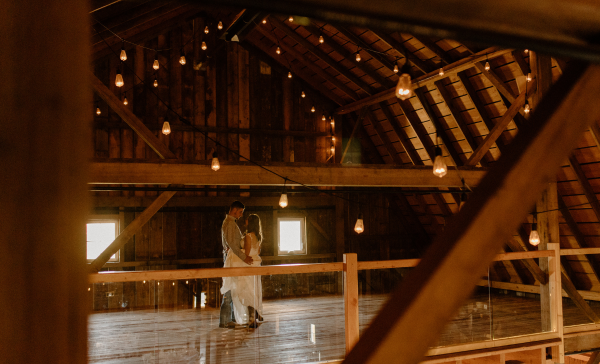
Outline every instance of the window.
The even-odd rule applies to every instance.
[[[91,218],[87,224],[87,260],[91,261],[95,259],[112,243],[119,233],[119,222],[118,217],[113,217],[110,216],[106,217]],[[109,261],[114,262],[119,262],[119,253],[116,253],[111,257]]]
[[[306,243],[305,220],[303,217],[282,217],[277,219],[278,252],[279,255],[292,254],[306,254]]]

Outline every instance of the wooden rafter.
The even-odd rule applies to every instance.
[[[593,188],[589,182],[581,166],[574,155],[569,157],[569,162],[575,174],[578,181],[582,187],[585,195],[595,215],[597,220],[600,221],[600,203]]]
[[[578,65],[569,69],[552,88],[526,126],[516,137],[511,149],[490,171],[443,235],[438,236],[421,262],[391,295],[390,300],[381,310],[363,336],[346,359],[346,363],[378,363],[387,361],[392,356],[398,363],[418,363],[449,319],[468,296],[479,279],[479,275],[487,266],[503,243],[508,240],[546,185],[554,176],[562,161],[576,144],[584,130],[600,116],[600,104],[589,102],[600,90],[600,67]],[[574,121],[565,126],[565,117]],[[445,305],[438,305],[442,296]]]
[[[362,50],[366,52],[373,58],[389,70],[393,71],[394,67],[394,63],[390,61],[381,54],[372,50],[372,46],[364,42],[360,37],[355,34],[349,29],[343,26],[337,26],[335,28],[351,42],[358,45],[357,49],[358,48],[362,48]]]
[[[352,131],[346,143],[346,146],[340,159],[340,164],[343,163],[346,156],[358,129],[361,127],[363,120],[366,114],[368,109],[364,108],[360,113],[356,121],[352,127]]]
[[[408,59],[416,68],[425,74],[432,70],[432,68],[426,65],[426,63],[408,51],[403,44],[403,43],[398,41],[390,35],[382,31],[371,30],[375,35],[385,43],[404,57]]]

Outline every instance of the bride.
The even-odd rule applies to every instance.
[[[221,290],[222,295],[231,290],[231,294],[236,322],[238,324],[250,324],[251,327],[257,327],[256,318],[261,318],[262,308],[262,291],[261,276],[242,276],[238,277],[227,277],[223,278],[223,284]],[[262,230],[259,216],[255,214],[250,214],[246,220],[247,232],[240,242],[240,244],[243,249],[244,253],[252,257],[253,262],[250,266],[261,266],[260,250],[262,241]],[[249,266],[229,249],[225,262],[224,267],[247,267]]]

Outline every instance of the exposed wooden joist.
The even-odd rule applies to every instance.
[[[379,106],[388,121],[392,127],[398,138],[402,146],[406,152],[411,161],[413,165],[423,165],[422,161],[405,131],[400,125],[397,119],[393,114],[389,106],[384,102],[380,102]]]
[[[116,97],[113,92],[108,89],[96,76],[92,75],[92,85],[96,93],[107,103],[109,107],[119,115],[123,121],[129,125],[159,156],[160,158],[167,159],[176,159],[175,154],[157,138],[155,134],[148,129],[141,120]]]
[[[437,56],[441,59],[441,63],[451,64],[453,61],[448,52],[444,51],[437,43],[427,37],[419,37],[415,36],[413,37],[422,43]]]
[[[283,179],[265,171],[260,167],[247,163],[221,162],[221,169],[217,172],[212,171],[208,163],[168,163],[164,161],[139,163],[134,161],[103,162],[91,163],[89,182],[93,184],[151,184],[224,185],[265,185],[283,186]],[[431,187],[461,187],[462,185],[457,173],[450,168],[448,176],[441,178],[432,175],[430,167],[410,167],[367,165],[312,164],[306,165],[299,163],[288,164],[282,163],[273,163],[265,166],[271,170],[290,179],[314,186],[324,186]],[[460,172],[469,186],[476,186],[487,171],[477,168],[461,168]],[[295,185],[288,180],[287,185]]]
[[[406,49],[402,42],[397,41],[396,39],[384,32],[379,30],[370,30],[385,43],[406,58],[418,69],[425,74],[431,71],[431,67],[427,66],[427,64],[411,53]]]
[[[346,143],[346,146],[340,159],[340,164],[343,163],[349,149],[355,136],[358,129],[362,127],[363,120],[365,117],[368,110],[368,108],[364,108],[360,113],[357,119],[352,128],[352,131]]]
[[[445,72],[444,76],[440,76],[438,70],[426,74],[416,78],[413,81],[413,85],[421,87],[432,85],[438,80],[446,77],[450,74],[457,73],[473,67],[475,63],[486,59],[488,54],[490,58],[499,56],[512,51],[509,49],[499,49],[496,47],[491,47],[475,54],[471,57],[468,57],[453,63],[445,67]],[[395,87],[378,93],[355,102],[348,104],[337,109],[335,113],[344,114],[358,110],[365,106],[369,106],[395,97]]]
[[[593,188],[589,182],[581,166],[574,155],[569,157],[569,161],[578,181],[582,187],[585,195],[598,221],[600,221],[600,203]]]
[[[124,207],[127,208],[143,208],[148,206],[156,199],[153,197],[131,196],[92,196],[92,206],[99,209]],[[178,207],[220,207],[227,208],[229,203],[220,196],[184,196],[180,197],[174,196],[165,205],[165,207],[173,208]],[[309,196],[293,196],[294,207],[300,208],[313,207],[319,207],[326,208],[336,205],[332,197],[325,195],[321,195],[317,197]],[[242,202],[246,207],[267,206],[275,207],[279,206],[279,196],[275,197],[248,197],[242,196],[236,198]]]
[[[485,70],[485,66],[482,62],[478,62],[474,64],[475,68],[485,76],[499,92],[508,109],[514,102],[517,97],[500,78],[494,71],[493,69]],[[517,119],[519,118],[515,115],[515,122],[519,127],[522,123]],[[523,110],[519,110],[519,115],[524,118],[526,115]]]
[[[394,63],[390,61],[386,58],[380,53],[373,51],[371,46],[365,43],[360,37],[355,34],[349,29],[345,27],[340,25],[335,25],[336,29],[347,38],[351,42],[355,44],[365,52],[366,52],[380,63],[389,70],[393,71],[394,67]]]
[[[445,323],[468,296],[479,279],[479,275],[489,264],[503,243],[509,239],[536,200],[537,196],[554,176],[562,161],[576,144],[584,130],[600,116],[600,104],[590,102],[600,90],[600,67],[579,65],[569,69],[553,87],[528,123],[516,137],[511,149],[490,171],[443,235],[438,236],[421,262],[393,292],[388,303],[384,306],[346,359],[346,363],[382,363],[393,357],[400,363],[418,363],[444,327]],[[563,122],[566,118],[573,121],[568,125]],[[443,296],[444,305],[438,305]]]

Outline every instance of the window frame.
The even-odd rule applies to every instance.
[[[117,214],[108,214],[104,215],[90,215],[86,222],[86,260],[88,264],[92,262],[96,259],[87,259],[88,242],[87,239],[87,225],[93,223],[115,223],[115,238],[119,236],[120,232],[120,228],[121,222],[120,216]],[[115,258],[110,258],[107,262],[114,263],[120,263],[120,258],[121,248],[115,254]]]
[[[277,256],[308,255],[308,250],[306,224],[306,217],[302,215],[290,215],[286,214],[284,215],[276,217],[276,229],[277,251]],[[286,250],[281,250],[280,233],[280,221],[300,221],[301,225],[300,229],[301,237],[301,243],[302,247],[301,250],[288,251]]]

